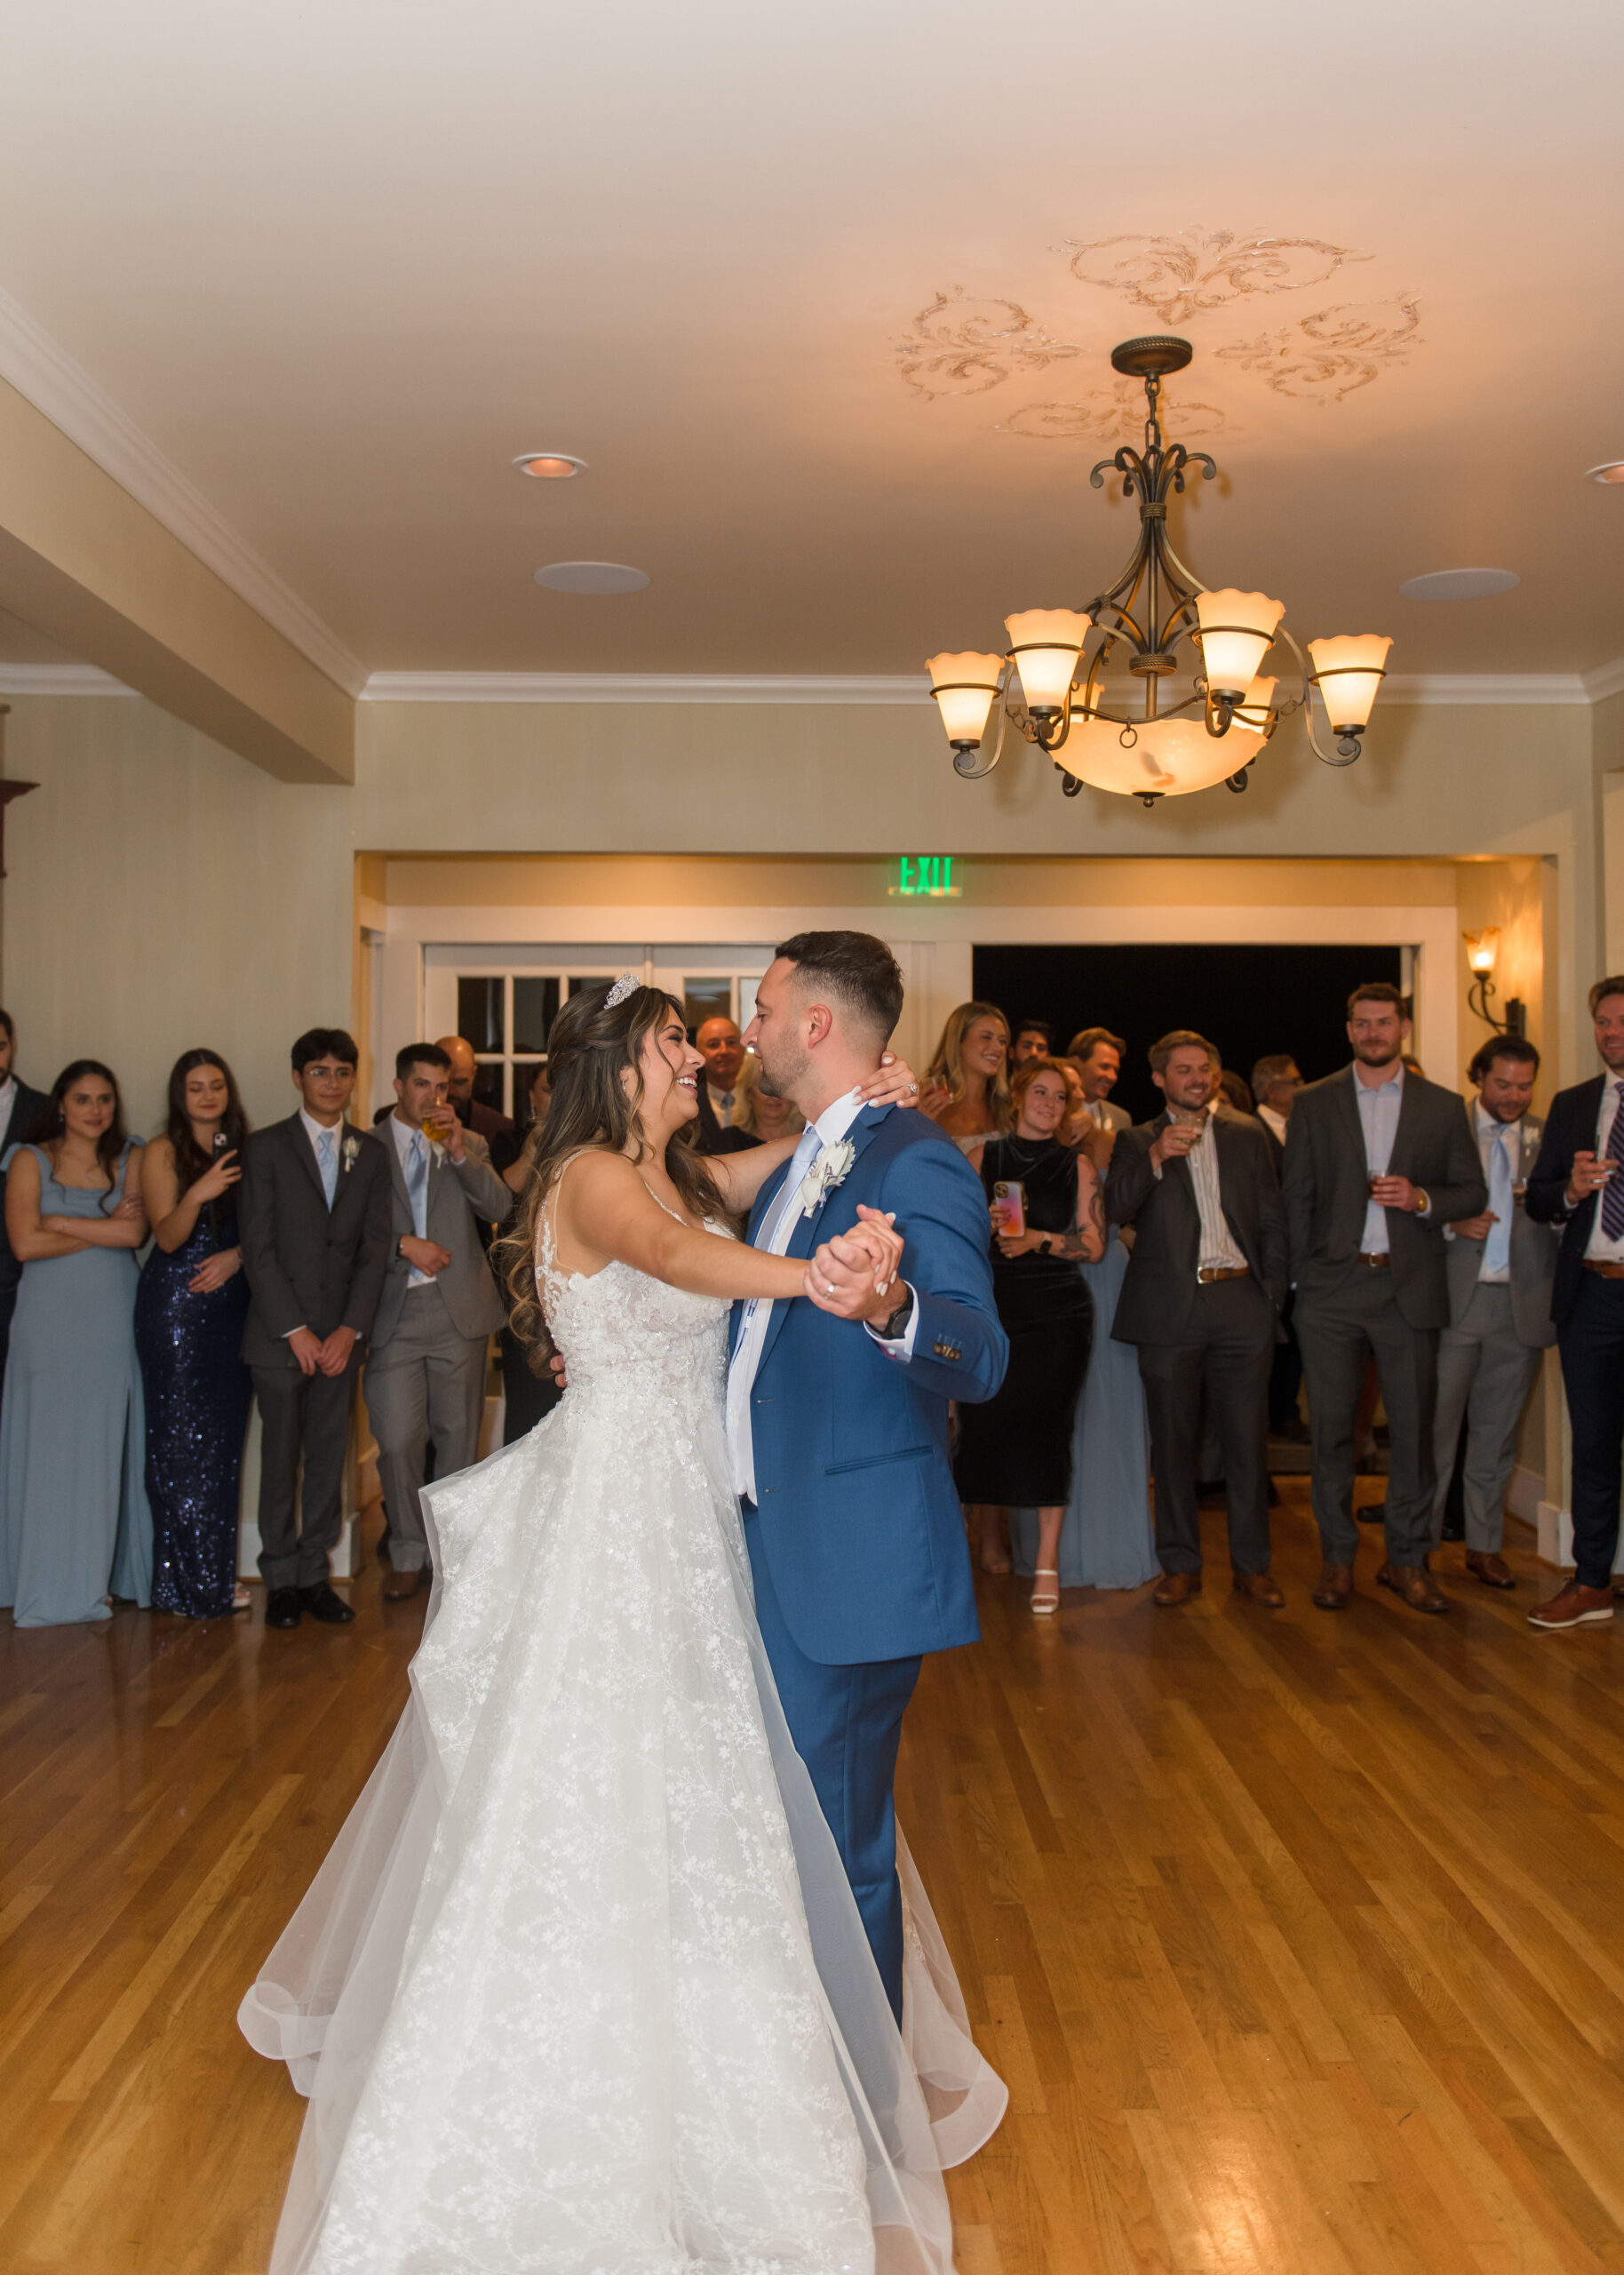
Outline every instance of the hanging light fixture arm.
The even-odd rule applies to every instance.
[[[1344,734],[1338,738],[1336,754],[1321,746],[1315,727],[1312,700],[1312,678],[1305,655],[1289,629],[1282,622],[1277,635],[1286,642],[1297,659],[1302,694],[1277,706],[1280,718],[1300,707],[1303,714],[1305,734],[1316,756],[1324,763],[1334,769],[1343,769],[1357,762],[1362,753],[1362,741],[1357,735]]]

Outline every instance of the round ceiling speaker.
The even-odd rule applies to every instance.
[[[551,563],[535,571],[535,582],[552,591],[584,595],[608,596],[630,594],[646,588],[651,581],[648,574],[633,567],[609,563],[579,561]]]
[[[1520,583],[1519,574],[1507,570],[1485,568],[1462,568],[1427,573],[1406,580],[1399,588],[1400,596],[1412,600],[1437,602],[1472,600],[1498,595],[1516,588]]]

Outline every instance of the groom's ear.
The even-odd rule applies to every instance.
[[[807,1040],[809,1046],[815,1046],[826,1039],[834,1031],[835,1022],[833,1015],[828,1006],[815,1002],[808,1007],[804,1016],[807,1021]]]

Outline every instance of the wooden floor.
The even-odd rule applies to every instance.
[[[1327,1617],[1306,1600],[1317,1561],[1301,1481],[1287,1480],[1276,1537],[1288,1607],[1274,1616],[1230,1600],[1216,1520],[1209,1593],[1183,1613],[1158,1613],[1146,1594],[1070,1597],[1057,1621],[1032,1622],[1018,1582],[984,1582],[985,1643],[930,1663],[908,1729],[900,1803],[988,2052],[1011,2085],[1011,2115],[988,2151],[951,2179],[963,2275],[1112,2275],[1267,2270],[1273,2275],[1520,2275],[1624,2269],[1624,1626],[1537,1638],[1522,1614],[1551,1581],[1523,1553],[1518,1595],[1500,1600],[1460,1577],[1458,1549],[1440,1559],[1453,1615],[1424,1620],[1373,1588],[1376,1544],[1366,1537],[1353,1611]],[[421,1604],[386,1611],[369,1574],[353,1631],[266,1634],[255,1618],[207,1628],[126,1612],[102,1629],[0,1633],[0,2267],[94,2275],[243,2275],[263,2270],[303,2104],[235,2033],[235,2005],[335,1832],[399,1710]]]

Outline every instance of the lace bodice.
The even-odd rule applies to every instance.
[[[567,1272],[559,1268],[550,1216],[542,1211],[536,1274],[540,1300],[554,1345],[566,1360],[570,1394],[629,1404],[649,1412],[650,1400],[684,1401],[688,1411],[715,1409],[726,1369],[728,1300],[685,1293],[615,1259],[594,1275]],[[707,1219],[707,1231],[731,1238],[726,1225]]]

